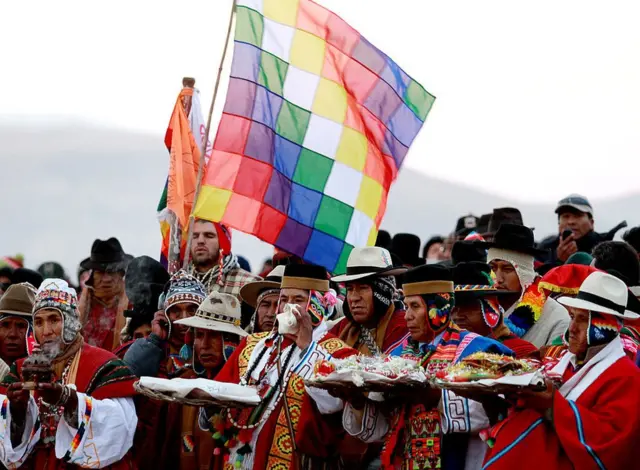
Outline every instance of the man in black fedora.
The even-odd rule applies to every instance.
[[[504,207],[502,208],[494,208],[492,213],[489,218],[487,225],[481,233],[483,237],[486,241],[491,241],[497,231],[502,224],[507,223],[517,225],[524,225],[521,213],[519,209],[511,207]]]
[[[112,237],[107,240],[96,239],[92,245],[90,257],[82,262],[81,267],[91,271],[90,276],[86,283],[87,287],[83,292],[80,298],[78,307],[83,328],[82,334],[86,342],[93,346],[112,351],[120,345],[120,333],[124,327],[126,320],[123,314],[129,304],[125,291],[124,277],[128,265],[133,257],[125,253],[118,239]]]
[[[522,225],[512,224],[502,224],[495,234],[493,242],[478,242],[478,246],[488,248],[487,261],[494,273],[496,288],[518,293],[512,296],[506,296],[500,301],[505,310],[505,322],[513,333],[539,348],[549,344],[566,330],[570,320],[567,310],[551,298],[547,298],[538,287],[540,278],[534,269],[535,256],[544,256],[544,251],[536,248],[532,229]]]

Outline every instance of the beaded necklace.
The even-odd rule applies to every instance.
[[[59,406],[45,402],[40,396],[37,401],[41,423],[42,435],[41,440],[45,446],[55,443],[55,437],[57,430],[57,426],[64,411],[64,406]],[[64,387],[67,382],[69,373],[74,357],[72,356],[64,367],[60,382]]]

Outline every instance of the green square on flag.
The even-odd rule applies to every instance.
[[[319,192],[323,192],[330,174],[334,161],[310,150],[303,148],[293,177],[293,181],[301,185]]]
[[[315,228],[335,237],[339,239],[344,239],[348,232],[354,208],[335,199],[325,195],[322,199],[315,223]]]
[[[283,92],[284,84],[289,64],[268,52],[262,51],[259,78],[258,83],[277,95],[282,96]]]
[[[354,247],[346,243],[343,248],[337,264],[334,270],[334,274],[345,274],[348,260],[349,256]]]
[[[302,145],[304,140],[311,115],[310,112],[287,101],[284,101],[276,124],[276,132],[281,136],[299,145]]]
[[[260,47],[262,43],[263,36],[264,22],[264,17],[254,10],[239,5],[236,10],[236,24],[235,41],[245,42]]]
[[[415,80],[411,80],[411,82],[407,88],[405,96],[405,102],[409,108],[413,110],[416,115],[423,121],[425,120],[436,98],[430,94],[420,85]]]

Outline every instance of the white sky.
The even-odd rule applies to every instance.
[[[424,128],[412,147],[406,164],[428,174],[473,185],[523,200],[554,201],[574,190],[595,197],[613,196],[636,190],[640,133],[640,27],[640,1],[542,0],[535,2],[504,0],[466,0],[450,1],[416,0],[323,0],[319,2],[343,17],[438,98]],[[113,0],[107,3],[72,0],[2,2],[0,6],[0,44],[0,115],[16,117],[69,116],[92,122],[163,135],[183,76],[194,76],[208,108],[229,14],[231,0]],[[225,102],[223,89],[219,104]]]

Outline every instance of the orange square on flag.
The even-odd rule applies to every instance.
[[[361,39],[361,35],[343,20],[332,12],[327,22],[327,34],[326,39],[328,43],[336,47],[349,56],[355,47]]]
[[[238,116],[223,113],[219,126],[217,135],[214,144],[215,149],[236,154],[243,155],[250,129],[252,121]]]
[[[324,64],[322,72],[322,76],[337,83],[344,84],[343,76],[344,70],[350,59],[350,57],[346,55],[334,46],[327,44]]]
[[[234,186],[242,158],[240,155],[221,151],[214,149],[207,167],[207,172],[203,181],[204,185],[227,189],[231,190]]]
[[[319,37],[325,40],[327,33],[327,23],[331,14],[331,12],[325,8],[311,1],[301,1],[299,5],[297,22],[296,27],[301,30],[306,31]]]
[[[254,233],[255,222],[260,209],[261,203],[249,198],[233,192],[228,204],[222,220],[222,224],[227,224],[241,231],[248,233]]]

